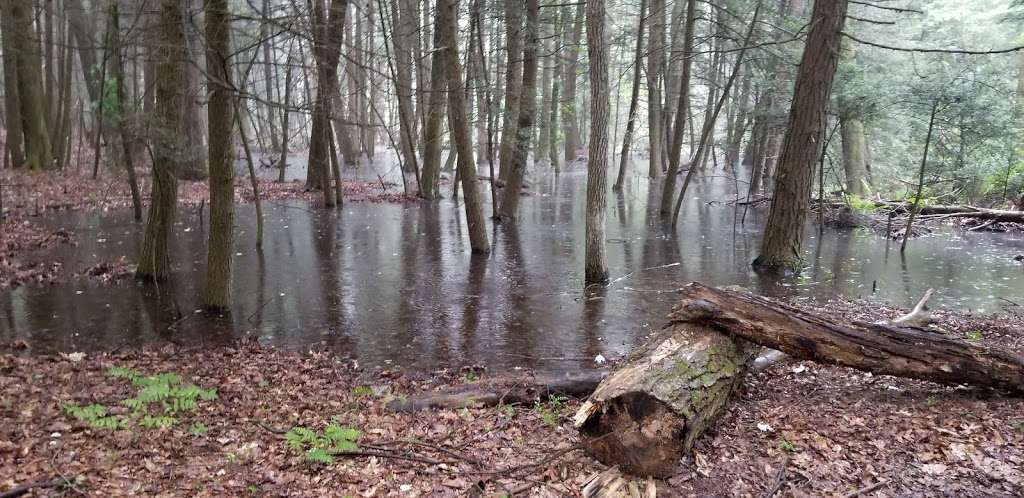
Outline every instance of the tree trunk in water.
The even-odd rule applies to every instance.
[[[285,85],[282,114],[280,149],[280,154],[278,178],[278,182],[284,182],[286,173],[290,134],[289,125],[290,106],[293,69],[292,70],[293,60],[290,46],[285,71]]]
[[[687,0],[685,28],[685,37],[683,41],[682,70],[679,86],[679,97],[672,129],[671,145],[668,158],[669,164],[665,179],[659,212],[664,220],[671,216],[676,177],[679,172],[679,165],[681,158],[681,149],[684,136],[686,119],[689,109],[689,92],[693,54],[694,36],[696,16],[696,0]]]
[[[18,35],[12,18],[10,14],[12,3],[20,0],[3,0],[0,4],[2,11],[0,22],[2,29],[2,41],[4,84],[4,102],[6,137],[6,147],[10,154],[12,168],[20,168],[24,166],[25,160],[23,145],[23,131],[18,90],[17,53],[15,40]]]
[[[901,254],[906,251],[907,242],[910,237],[914,220],[919,210],[924,186],[925,173],[936,116],[938,112],[939,102],[938,97],[932,104],[922,159],[920,163],[918,184],[911,208],[900,249]]]
[[[117,3],[112,3],[110,10],[110,47],[112,51],[111,67],[116,86],[117,100],[115,114],[123,156],[124,167],[127,175],[133,206],[134,221],[142,221],[142,205],[139,187],[134,166],[134,138],[129,129],[128,102],[127,91],[124,79],[124,70],[120,32],[119,12]]]
[[[523,57],[524,51],[522,21],[523,0],[503,0],[505,5],[506,45],[507,61],[505,85],[505,110],[502,124],[499,151],[499,177],[506,185],[510,183],[513,167],[513,150],[518,142],[518,130],[520,115],[519,109],[521,104],[524,63]]]
[[[208,109],[208,131],[210,219],[207,252],[207,268],[201,296],[202,307],[212,310],[227,310],[231,304],[231,292],[233,247],[234,155],[233,137],[234,115],[232,103],[229,36],[230,32],[230,14],[227,0],[205,0],[206,56],[209,94]]]
[[[46,110],[43,99],[41,58],[38,49],[34,42],[37,38],[32,29],[31,3],[18,0],[12,0],[8,5],[9,13],[14,30],[14,56],[16,61],[18,94],[24,139],[25,166],[30,169],[45,169],[51,167],[53,162],[53,151],[46,120]]]
[[[480,196],[475,164],[472,153],[471,130],[466,115],[466,103],[463,82],[462,69],[458,54],[456,13],[458,9],[458,0],[437,0],[437,24],[435,29],[442,31],[442,46],[446,55],[444,64],[447,68],[449,120],[458,155],[458,175],[460,176],[471,246],[473,253],[489,253],[490,247],[486,230],[486,221]]]
[[[577,74],[584,16],[584,3],[577,4],[574,18],[567,20],[572,23],[571,37],[567,48],[563,49],[563,56],[562,87],[563,91],[562,108],[562,114],[564,145],[564,157],[566,162],[574,160],[576,152],[581,146],[581,140],[576,105]]]
[[[154,58],[154,128],[152,133],[153,169],[151,200],[137,273],[139,277],[154,280],[163,280],[170,276],[171,270],[169,240],[176,213],[177,193],[177,174],[191,158],[181,152],[186,150],[185,117],[188,96],[184,76],[187,57],[181,0],[161,0],[154,27],[156,31],[151,52]]]
[[[626,127],[623,138],[623,142],[618,175],[613,187],[613,191],[621,191],[626,174],[626,169],[628,162],[628,158],[637,112],[641,75],[641,61],[643,50],[643,36],[646,19],[647,0],[641,0],[634,65],[634,76]]]
[[[826,124],[826,114],[840,51],[839,43],[848,5],[846,0],[816,0],[812,14],[811,27],[799,69],[787,128],[775,178],[775,190],[758,258],[753,262],[756,269],[795,270],[800,268],[802,237],[816,166],[821,150],[821,137]]]
[[[649,159],[648,178],[657,178],[661,176],[661,167],[663,146],[661,138],[663,134],[662,127],[662,77],[664,73],[664,64],[663,59],[665,40],[665,0],[650,0],[650,7],[648,65],[646,69],[647,77],[648,114],[649,136]]]
[[[502,163],[501,172],[508,172],[498,215],[503,219],[514,220],[517,214],[521,188],[524,182],[536,108],[537,53],[540,41],[538,32],[539,14],[539,0],[527,0],[526,34],[522,55],[522,83],[520,88],[521,94],[517,104],[519,115],[517,124],[514,128],[516,134],[513,148],[509,156],[510,163]]]
[[[416,164],[416,146],[415,142],[416,128],[416,121],[413,102],[411,38],[413,34],[409,28],[407,20],[409,13],[405,12],[400,13],[398,9],[398,0],[391,0],[392,18],[395,24],[392,37],[395,53],[395,82],[398,100],[399,114],[399,128],[401,151],[405,160],[403,164],[406,170],[412,169],[411,165]]]
[[[534,152],[534,164],[547,160],[550,154],[550,140],[551,136],[549,131],[551,106],[550,107],[552,73],[554,68],[552,62],[555,57],[545,55],[540,59],[543,65],[540,83],[541,95],[538,107],[537,125],[538,131],[537,147]],[[549,39],[553,36],[548,32],[546,23],[541,23],[542,54],[552,54]]]
[[[440,40],[441,34],[439,30],[434,30],[433,49],[430,77],[431,84],[428,102],[427,119],[423,137],[424,149],[421,196],[427,199],[435,199],[440,196],[439,185],[441,168],[442,146],[442,128],[445,111],[445,91],[446,84],[443,63],[445,55],[440,49]],[[475,58],[470,53],[471,61]]]
[[[317,76],[317,95],[314,105],[309,156],[309,175],[314,169],[320,181],[325,207],[331,207],[342,200],[336,198],[336,190],[332,189],[332,177],[330,161],[331,120],[333,96],[338,92],[337,68],[340,56],[344,23],[347,7],[347,0],[331,0],[328,11],[324,12],[319,2],[314,10],[314,34],[313,47]],[[333,180],[340,182],[340,177]]]
[[[863,196],[866,191],[865,185],[867,181],[867,146],[864,131],[863,123],[858,116],[842,116],[840,120],[843,160],[846,179],[846,193],[852,196]]]
[[[605,0],[589,0],[586,7],[587,43],[591,100],[590,105],[591,123],[589,141],[589,148],[585,240],[585,281],[587,285],[604,283],[608,281],[608,268],[605,231],[607,198],[608,140],[609,93],[608,60],[605,52],[607,45],[605,37]]]

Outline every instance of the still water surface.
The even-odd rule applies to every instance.
[[[613,282],[605,289],[583,294],[582,281],[586,175],[581,165],[557,175],[534,175],[517,224],[491,227],[493,251],[489,257],[471,257],[461,207],[450,200],[418,204],[347,203],[340,212],[329,212],[299,200],[265,204],[266,233],[262,254],[254,247],[255,221],[253,206],[238,206],[233,314],[218,318],[194,313],[205,264],[205,230],[196,207],[183,207],[173,234],[176,280],[155,287],[129,281],[106,286],[81,280],[55,286],[27,287],[0,294],[0,341],[24,339],[37,351],[84,351],[170,341],[191,346],[229,342],[246,336],[289,349],[328,349],[368,364],[420,369],[477,362],[496,368],[527,366],[548,370],[587,368],[596,354],[617,358],[661,324],[675,298],[672,291],[695,279],[714,285],[741,285],[764,294],[824,299],[837,295],[911,305],[930,286],[938,291],[933,305],[982,312],[998,312],[1009,300],[1024,303],[1024,268],[1012,258],[1024,252],[1024,237],[1018,234],[966,233],[948,228],[911,241],[905,257],[883,237],[864,230],[819,229],[813,222],[808,225],[805,246],[808,268],[801,276],[777,282],[760,278],[748,265],[755,258],[766,212],[752,209],[740,225],[733,207],[722,203],[734,197],[734,182],[712,177],[694,185],[675,233],[657,222],[656,206],[661,190],[640,176],[631,178],[622,194],[609,194],[608,255]],[[51,256],[73,271],[121,256],[133,262],[142,234],[127,210],[107,213],[64,213],[44,223],[76,232],[79,245],[55,250]]]

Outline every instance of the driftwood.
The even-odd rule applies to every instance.
[[[926,325],[930,318],[926,306],[930,290],[910,314],[889,322],[844,324],[757,296],[692,283],[683,289],[683,299],[673,309],[668,327],[635,354],[621,368],[605,379],[578,411],[573,421],[592,455],[604,463],[636,475],[662,477],[672,474],[681,454],[692,449],[693,441],[716,420],[749,369],[761,370],[786,355],[794,358],[850,367],[871,372],[953,384],[969,384],[1024,393],[1024,356],[950,338],[940,334],[907,325]],[[752,361],[753,343],[773,349]]]
[[[924,216],[940,216],[946,218],[972,218],[997,222],[1003,222],[1024,223],[1024,211],[1019,211],[992,209],[963,205],[926,205],[919,207],[918,214]],[[909,213],[914,203],[905,202],[878,200],[873,201],[875,207],[888,209],[897,213]],[[842,208],[848,205],[843,202],[828,201],[823,204],[831,208]]]
[[[591,455],[603,462],[635,475],[665,477],[674,473],[676,465],[683,453],[691,449],[698,436],[715,421],[742,380],[755,350],[750,344],[699,324],[673,322],[631,356],[624,366],[605,379],[574,416],[574,424],[580,431]]]
[[[593,392],[607,372],[603,371],[592,371],[568,376],[528,377],[495,377],[452,387],[441,391],[425,393],[405,398],[394,399],[386,404],[388,410],[400,412],[411,412],[429,409],[456,409],[468,407],[496,406],[501,404],[530,403],[537,399],[546,400],[549,395],[561,395],[583,397]]]
[[[697,283],[692,283],[683,289],[683,301],[669,317],[674,321],[703,324],[787,354],[794,358],[849,367],[874,373],[919,379],[952,385],[969,384],[1024,393],[1024,357],[1015,353],[958,340],[925,330],[888,323],[871,323],[857,322],[847,325],[757,296],[717,289]]]

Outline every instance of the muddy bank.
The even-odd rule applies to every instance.
[[[416,373],[361,369],[356,363],[322,352],[290,353],[251,344],[195,351],[171,346],[137,352],[0,357],[0,388],[5,393],[0,416],[0,491],[28,482],[70,477],[74,485],[59,492],[93,495],[158,494],[178,496],[269,495],[273,496],[374,495],[454,496],[529,493],[538,496],[574,496],[601,465],[577,450],[578,439],[568,420],[579,400],[542,400],[538,403],[485,409],[441,410],[398,415],[383,407],[391,399],[462,383],[486,376],[509,374],[472,368]],[[866,496],[1018,496],[1024,492],[1024,401],[989,391],[942,386],[805,363],[784,362],[746,380],[741,393],[718,426],[699,442],[695,453],[681,462],[674,477],[658,484],[662,496],[760,496],[782,479],[780,496],[840,495],[874,486]],[[128,368],[147,376],[169,371],[204,389],[216,389],[217,398],[177,415],[178,423],[165,428],[98,429],[68,414],[65,405],[99,404],[124,415],[118,404],[136,392],[130,381],[110,375],[110,367]],[[984,317],[938,312],[938,324],[949,334],[1024,352],[1024,321],[1017,315]],[[332,424],[359,430],[353,453],[336,457],[333,464],[310,462],[304,452],[289,445],[285,432],[301,426],[320,434]],[[832,301],[819,307],[850,319],[878,319],[904,311],[853,301]]]

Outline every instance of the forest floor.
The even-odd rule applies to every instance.
[[[31,483],[55,484],[40,494],[107,496],[140,495],[168,496],[577,496],[587,479],[604,468],[581,450],[578,437],[569,420],[579,400],[542,400],[533,405],[394,413],[384,407],[388,400],[505,373],[458,369],[421,373],[369,370],[325,352],[289,353],[249,343],[227,348],[191,350],[170,346],[142,351],[36,356],[0,347],[0,492]],[[790,360],[749,377],[724,416],[681,463],[675,476],[658,484],[658,496],[760,496],[777,487],[779,496],[1024,496],[1024,400],[989,391],[866,374],[853,370]],[[215,388],[217,397],[175,414],[178,423],[165,428],[98,428],[97,411],[89,423],[70,414],[67,406],[103,405],[109,417],[129,417],[131,412],[121,403],[137,393],[124,368],[146,377],[169,371],[202,388]],[[949,335],[1024,353],[1024,317],[1011,314],[984,317],[936,311],[937,324]],[[850,320],[868,320],[896,316],[904,311],[869,302],[834,300],[816,305],[796,302],[806,308]],[[330,463],[312,463],[304,456],[315,445],[350,451]],[[299,426],[312,430],[304,441],[293,431],[299,450],[291,447],[285,432]],[[161,410],[155,402],[148,413],[158,415]]]
[[[132,205],[130,190],[123,175],[104,173],[95,179],[86,174],[6,170],[0,185],[3,211],[0,217],[0,289],[19,286],[28,283],[57,283],[74,276],[115,280],[131,273],[123,261],[108,261],[89,269],[68,270],[58,261],[46,261],[33,257],[38,251],[62,244],[75,244],[75,233],[66,229],[46,230],[36,221],[40,216],[69,211],[103,211],[130,209]],[[415,202],[419,199],[404,194],[399,186],[380,182],[346,181],[343,185],[345,202]],[[308,191],[302,182],[282,182],[259,180],[260,199],[271,201],[293,199],[321,202],[321,193]],[[180,181],[178,191],[178,204],[196,205],[208,202],[209,194],[207,181]],[[254,198],[248,177],[238,176],[236,180],[235,200],[238,204],[254,202]],[[140,192],[143,204],[148,205],[151,176],[139,174]]]

